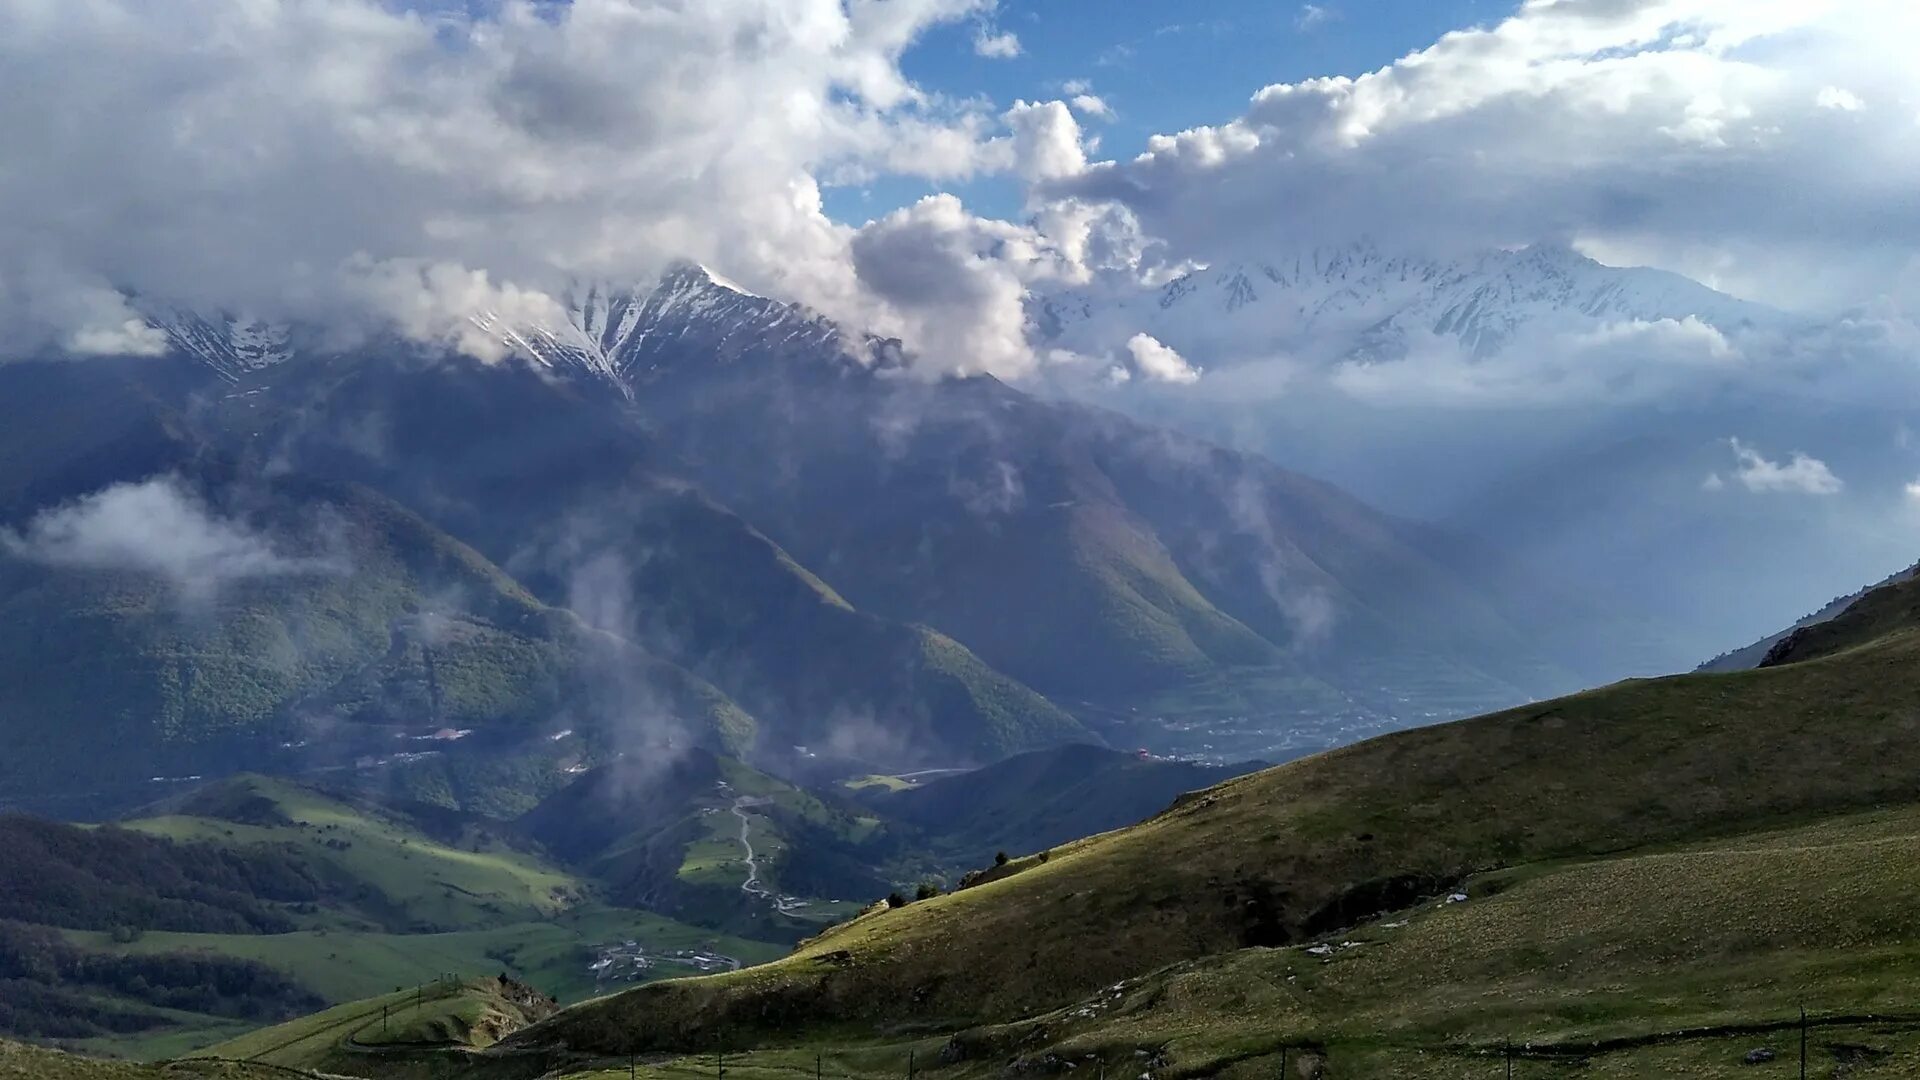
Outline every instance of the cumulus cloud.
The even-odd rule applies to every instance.
[[[1134,368],[1146,380],[1183,385],[1189,385],[1198,381],[1202,373],[1173,349],[1144,333],[1132,336],[1126,346]]]
[[[1083,92],[1074,95],[1070,100],[1071,106],[1081,114],[1098,119],[1108,120],[1114,118],[1115,113],[1111,106],[1101,96]]]
[[[175,477],[163,476],[136,483],[120,483],[37,515],[20,531],[0,530],[0,549],[16,557],[52,566],[83,569],[129,571],[162,577],[182,598],[198,601],[208,599],[230,584],[252,579],[331,571],[330,562],[284,554],[270,540],[241,521],[216,512]]]
[[[1785,463],[1768,460],[1757,449],[1734,437],[1728,443],[1738,461],[1731,477],[1752,493],[1773,494],[1797,494],[1827,496],[1839,494],[1845,485],[1824,462],[1799,451],[1794,451]],[[1719,490],[1725,485],[1717,473],[1709,477],[1709,490]]]
[[[1452,34],[1398,62],[1357,77],[1316,78],[1265,87],[1236,120],[1158,136],[1135,158],[1100,164],[1051,186],[1059,194],[1124,202],[1177,255],[1209,263],[1373,235],[1435,254],[1516,245],[1554,236],[1606,247],[1618,262],[1673,268],[1750,298],[1802,309],[1831,309],[1872,299],[1911,258],[1920,207],[1884,179],[1920,172],[1912,110],[1866,110],[1860,123],[1840,123],[1825,104],[1920,99],[1920,76],[1900,45],[1920,32],[1920,8],[1901,0],[1790,3],[1747,0],[1531,0],[1505,21]]]
[[[899,58],[929,26],[982,16],[992,0],[708,0],[699,4],[585,0],[560,5],[513,0],[416,11],[380,0],[184,0],[159,6],[142,0],[31,1],[0,6],[0,143],[11,148],[0,189],[0,306],[14,353],[52,347],[78,352],[152,353],[160,339],[135,313],[98,298],[119,296],[340,327],[360,324],[488,355],[498,347],[463,322],[464,308],[537,315],[576,278],[645,282],[679,258],[707,262],[763,293],[801,300],[857,326],[893,317],[852,269],[853,230],[823,213],[821,180],[892,173],[947,180],[1022,165],[1037,177],[1071,175],[1078,142],[1049,106],[1029,106],[1010,131],[986,102],[954,102],[923,93],[900,72]]]
[[[977,30],[973,39],[973,48],[976,55],[986,58],[997,59],[1005,59],[1019,56],[1023,50],[1018,37],[1012,32],[995,31],[984,26]]]
[[[1034,181],[1056,180],[1077,175],[1085,169],[1087,164],[1078,123],[1067,105],[1059,101],[1031,103],[1018,100],[1003,118],[1012,130],[1015,170],[1021,176]]]
[[[890,315],[877,328],[916,343],[933,370],[970,374],[987,372],[1015,377],[1031,372],[1038,362],[1026,339],[1024,299],[1032,282],[1056,277],[1061,260],[1035,229],[971,216],[956,197],[944,195],[930,196],[868,225],[852,240],[853,261],[861,284],[881,299]]]

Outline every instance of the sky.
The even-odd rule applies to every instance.
[[[1920,285],[1911,236],[1920,235],[1920,78],[1902,49],[1920,23],[1909,0],[1333,0],[1318,6],[1228,0],[1200,5],[1078,0],[616,0],[5,0],[0,3],[0,145],[0,315],[22,341],[77,354],[158,351],[165,344],[128,297],[402,334],[495,360],[503,348],[470,325],[476,306],[525,323],[565,318],[556,299],[579,279],[647,280],[678,259],[703,261],[748,286],[908,342],[925,372],[1032,377],[1051,359],[1024,331],[1024,303],[1050,289],[1156,284],[1192,266],[1372,237],[1397,250],[1445,254],[1560,241],[1610,262],[1662,266],[1747,298],[1808,312],[1911,305]]]
[[[1920,544],[1920,414],[1920,205],[1920,5],[1910,0],[1328,0],[1323,4],[1091,0],[0,0],[0,356],[158,355],[168,347],[154,313],[171,306],[324,327],[338,344],[386,333],[490,363],[511,352],[483,323],[563,325],[567,290],[582,281],[647,284],[684,259],[906,345],[912,374],[987,375],[1161,417],[1305,464],[1387,507],[1447,519],[1518,486],[1581,508],[1566,492],[1618,491],[1642,518],[1563,516],[1566,537],[1643,535],[1651,549],[1696,511],[1740,535],[1788,535],[1832,570],[1793,585],[1818,601]],[[1612,267],[1657,267],[1761,306],[1671,308],[1672,283],[1637,277],[1626,309],[1556,308],[1491,356],[1417,325],[1391,356],[1356,352],[1352,326],[1217,318],[1190,339],[1152,323],[1162,288],[1234,267],[1333,266],[1358,244],[1376,255],[1369,287],[1468,277],[1512,293],[1511,252],[1573,252]],[[1048,303],[1104,305],[1106,336],[1060,341],[1032,314]],[[1768,564],[1719,558],[1733,581]]]
[[[1136,155],[1153,134],[1229,120],[1244,109],[1254,89],[1268,84],[1331,74],[1357,75],[1379,68],[1451,31],[1506,13],[1509,5],[1480,0],[1352,0],[1314,5],[1232,0],[1186,5],[1120,0],[1011,0],[985,15],[933,28],[901,61],[904,72],[927,91],[958,99],[984,95],[998,103],[1093,95],[1112,112],[1081,114],[1102,155]],[[896,180],[890,183],[828,189],[829,213],[855,224],[940,188],[923,181]],[[948,186],[983,213],[1017,216],[1021,196],[1017,183],[981,181]]]

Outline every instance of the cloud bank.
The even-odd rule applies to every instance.
[[[1805,311],[1845,307],[1904,317],[1920,299],[1920,211],[1907,178],[1920,173],[1920,77],[1902,45],[1920,33],[1920,9],[1904,0],[1527,0],[1498,22],[1456,33],[1374,72],[1267,85],[1237,117],[1156,136],[1133,158],[1093,162],[1078,121],[1112,114],[1082,79],[1060,83],[1065,101],[954,100],[925,92],[902,74],[902,57],[934,26],[966,25],[983,56],[1013,56],[1020,42],[993,22],[994,0],[484,0],[422,11],[375,0],[18,0],[0,7],[0,142],[11,149],[0,183],[0,309],[13,351],[150,354],[162,343],[122,296],[400,334],[492,358],[500,347],[470,325],[475,308],[550,322],[552,298],[577,279],[646,282],[675,259],[700,260],[759,293],[802,301],[852,326],[905,337],[926,371],[1029,375],[1045,366],[1021,312],[1032,291],[1094,280],[1164,280],[1185,268],[1375,235],[1408,250],[1444,253],[1562,240],[1610,263],[1666,266],[1741,295]],[[823,212],[822,185],[901,177],[943,186],[999,174],[1027,185],[1020,221],[985,220],[948,195],[853,226]],[[916,287],[892,287],[873,275],[879,257],[922,274]],[[1307,4],[1302,21],[1324,23],[1338,8]]]
[[[823,178],[853,181],[888,174],[943,182],[1003,170],[1056,179],[1082,165],[1072,115],[1060,103],[1020,104],[1004,120],[988,103],[940,101],[910,84],[899,57],[930,27],[990,14],[991,0],[576,0],[567,4],[496,0],[422,12],[375,0],[20,0],[0,6],[0,142],[11,149],[0,179],[0,307],[14,354],[49,348],[79,353],[154,353],[160,339],[120,298],[127,295],[238,315],[388,331],[490,357],[499,349],[468,322],[476,310],[551,318],[551,300],[575,279],[646,283],[676,259],[704,261],[759,292],[803,301],[852,324],[882,330],[943,321],[866,289],[851,255],[859,230],[830,220],[821,207]],[[998,32],[982,39],[985,52],[1007,56],[1018,40]],[[925,350],[938,365],[959,363],[934,341]]]
[[[175,477],[162,476],[135,483],[121,483],[37,514],[20,532],[0,530],[0,550],[25,560],[62,568],[127,571],[160,577],[182,598],[191,601],[207,601],[228,586],[243,581],[305,573],[331,572],[335,568],[325,561],[288,555],[243,522],[216,512]]]

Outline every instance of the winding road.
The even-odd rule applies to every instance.
[[[740,888],[744,893],[770,903],[778,914],[793,915],[806,905],[804,901],[780,896],[760,883],[757,857],[750,838],[750,817],[746,811],[751,808],[770,804],[773,800],[769,797],[742,796],[733,800],[732,813],[740,822],[739,840],[743,848],[748,875]]]

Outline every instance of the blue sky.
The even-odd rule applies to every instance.
[[[1017,34],[1023,50],[1014,58],[981,58],[973,46],[982,25],[973,22],[935,27],[904,60],[903,69],[922,89],[959,99],[983,97],[1003,107],[1017,100],[1058,99],[1069,80],[1083,80],[1116,112],[1113,120],[1086,125],[1101,140],[1097,158],[1128,157],[1142,149],[1150,135],[1229,120],[1243,111],[1250,96],[1264,85],[1326,75],[1358,75],[1432,43],[1448,31],[1499,20],[1516,9],[1512,0],[1328,0],[1316,5],[1265,0],[1004,0],[987,30]],[[1018,216],[1018,182],[1002,178],[982,182],[934,185],[896,178],[859,188],[830,188],[825,192],[829,214],[855,225],[934,190],[954,190],[977,212]]]

